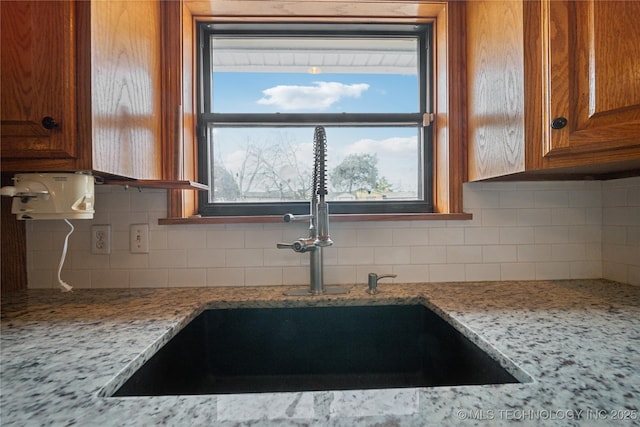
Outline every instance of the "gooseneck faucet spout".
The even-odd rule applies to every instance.
[[[310,221],[309,238],[300,238],[292,243],[277,243],[278,248],[289,248],[299,253],[310,252],[310,288],[306,290],[291,290],[284,294],[299,296],[329,294],[341,294],[348,293],[349,289],[341,288],[325,288],[323,274],[323,248],[334,245],[329,233],[329,220],[328,205],[324,197],[328,194],[326,182],[326,155],[327,149],[326,134],[322,125],[315,128],[313,149],[314,153],[314,165],[312,179],[310,210],[310,215],[296,216],[292,214],[285,214],[283,220],[289,222],[305,219]]]

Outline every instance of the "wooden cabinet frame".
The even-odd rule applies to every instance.
[[[172,58],[168,76],[182,76],[181,84],[170,85],[176,104],[181,105],[180,118],[174,120],[175,126],[182,129],[180,148],[173,152],[179,179],[195,179],[197,174],[195,126],[196,122],[195,93],[195,21],[200,20],[225,22],[240,21],[291,22],[387,22],[410,23],[433,22],[435,35],[435,96],[434,187],[435,214],[379,215],[346,215],[335,220],[359,220],[446,219],[442,214],[449,214],[451,219],[470,219],[470,215],[462,214],[462,184],[465,173],[465,104],[464,41],[462,24],[464,20],[464,2],[397,1],[383,0],[366,1],[302,0],[295,1],[221,0],[206,1],[184,0],[181,11],[177,10],[177,2],[164,7],[168,12],[165,18],[166,28],[181,28],[182,31],[169,31],[167,45],[181,48],[181,58]],[[197,214],[197,192],[170,190],[168,200],[168,219],[160,221],[164,224],[216,222],[280,222],[281,218],[260,217],[242,218],[189,218]]]

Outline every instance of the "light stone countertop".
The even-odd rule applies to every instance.
[[[55,425],[104,426],[118,425],[145,426],[249,425],[266,426],[343,426],[510,425],[517,420],[532,425],[640,425],[640,288],[603,280],[561,281],[406,284],[380,284],[381,293],[373,297],[364,292],[365,285],[353,285],[350,294],[342,296],[286,297],[281,294],[288,287],[77,290],[69,294],[53,290],[32,290],[3,297],[1,330],[0,419],[1,426]],[[529,382],[500,385],[222,395],[105,398],[164,343],[205,308],[328,305],[398,304],[417,302],[426,304],[504,364],[519,366],[516,377]]]

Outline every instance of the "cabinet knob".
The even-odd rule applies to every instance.
[[[58,124],[55,119],[49,116],[47,116],[42,119],[42,126],[46,129],[50,130],[58,127]]]
[[[552,120],[551,127],[553,129],[560,129],[564,128],[567,124],[568,122],[566,118],[564,117],[559,117]]]

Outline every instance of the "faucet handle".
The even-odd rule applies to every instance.
[[[304,253],[305,252],[314,250],[313,241],[315,239],[307,239],[301,238],[291,243],[277,243],[276,246],[279,249],[291,249],[296,252]]]
[[[368,289],[366,290],[370,295],[374,295],[378,293],[379,292],[377,289],[377,284],[380,279],[387,278],[394,278],[398,276],[395,274],[384,274],[378,275],[375,273],[369,273],[368,276]]]

